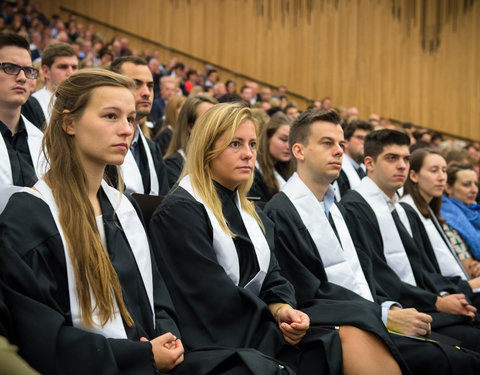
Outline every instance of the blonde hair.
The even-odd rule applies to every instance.
[[[252,121],[257,133],[257,125],[250,109],[239,102],[217,104],[206,111],[198,120],[191,134],[186,153],[186,161],[181,176],[189,175],[193,188],[207,206],[213,212],[224,232],[231,236],[235,237],[228,227],[222,211],[222,205],[212,179],[211,161],[217,157],[227,148],[240,124],[246,121]],[[246,212],[254,218],[264,231],[264,226],[259,217],[252,202],[248,201],[246,196],[253,182],[253,172],[249,180],[239,185],[238,190],[241,206]],[[214,148],[216,142],[224,133],[228,134],[225,140],[219,148]]]
[[[94,90],[101,87],[123,87],[132,91],[136,88],[134,81],[124,76],[101,69],[84,69],[73,74],[60,84],[55,92],[56,99],[51,118],[42,142],[42,148],[50,167],[44,178],[51,189],[59,210],[59,218],[65,237],[67,249],[72,260],[80,309],[81,320],[88,326],[93,326],[92,311],[98,309],[101,324],[105,325],[113,316],[117,305],[124,320],[129,326],[133,326],[133,321],[125,305],[118,276],[102,243],[95,219],[94,210],[88,197],[87,178],[75,147],[74,137],[68,135],[64,129],[65,124],[81,117],[91,98]],[[92,293],[97,305],[92,306]],[[123,185],[123,181],[119,181],[119,185]]]
[[[178,109],[183,106],[187,98],[184,96],[172,96],[167,102],[165,106],[165,119],[160,130],[165,130],[169,124],[175,130],[178,115],[177,114]]]

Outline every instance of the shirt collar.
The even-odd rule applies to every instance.
[[[9,128],[0,120],[0,131],[3,136],[7,135],[8,133],[11,137],[12,135],[12,134]],[[26,131],[26,127],[24,122],[22,116],[20,116],[18,127],[16,134],[18,134]]]
[[[139,136],[139,132],[141,131],[138,125],[137,126],[135,129],[135,133],[130,146],[131,149],[135,148],[138,142]]]
[[[323,202],[324,204],[323,206],[325,214],[327,217],[328,219],[330,209],[334,203],[335,195],[334,190],[335,190],[330,184],[324,196]]]

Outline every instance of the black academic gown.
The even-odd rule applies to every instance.
[[[263,176],[259,169],[255,167],[254,172],[254,180],[248,194],[247,194],[249,198],[256,199],[254,200],[267,203],[270,197],[267,192],[267,187],[264,181]]]
[[[359,295],[341,286],[329,282],[323,263],[315,244],[300,216],[291,201],[284,193],[280,192],[271,199],[265,207],[265,212],[275,224],[275,254],[281,267],[282,273],[295,287],[296,297],[300,308],[304,305],[310,306],[307,309],[312,321],[320,319],[335,325],[352,325],[376,334],[384,341],[398,361],[398,348],[402,359],[398,362],[402,365],[405,360],[412,373],[422,375],[427,373],[444,374],[476,374],[480,369],[480,356],[470,353],[466,353],[445,345],[439,347],[435,344],[402,337],[394,334],[389,335],[381,319],[381,311],[380,304],[387,299],[377,294],[375,281],[372,272],[364,273],[375,303],[370,302]],[[337,205],[344,216],[344,208]],[[320,308],[316,311],[311,308],[316,305]],[[417,356],[419,352],[423,353],[422,357]],[[316,300],[325,302],[315,304]]]
[[[139,341],[141,336],[151,339],[168,332],[180,337],[175,312],[163,280],[152,264],[155,317],[155,326],[146,292],[131,250],[112,207],[102,190],[99,194],[105,229],[107,246],[110,258],[119,278],[125,303],[134,321],[134,327],[124,326],[128,339],[108,339],[101,335],[88,332],[72,326],[63,243],[49,208],[44,201],[28,193],[14,193],[0,218],[0,273],[4,288],[5,300],[12,317],[12,340],[19,348],[19,353],[36,369],[43,374],[100,374],[105,375],[114,374],[137,375],[158,374],[150,343]],[[181,364],[175,369],[174,374],[189,374],[193,372],[181,370],[188,365]],[[197,370],[196,363],[201,361],[200,357],[189,362],[186,355],[185,363]]]
[[[451,336],[461,341],[463,346],[476,351],[480,351],[480,332],[472,326],[469,318],[465,316],[439,313],[434,304],[441,290],[455,293],[459,292],[453,283],[448,283],[444,280],[439,281],[429,276],[433,268],[432,263],[427,260],[426,251],[418,251],[426,235],[424,228],[419,226],[411,216],[412,210],[406,210],[415,240],[408,236],[402,236],[402,240],[414,274],[417,286],[411,285],[400,280],[396,273],[388,265],[384,255],[382,238],[376,217],[372,209],[365,200],[358,192],[351,190],[342,199],[341,203],[346,211],[345,219],[363,267],[371,267],[375,280],[377,293],[385,298],[401,303],[404,308],[413,307],[432,316],[432,329],[439,333]]]
[[[167,127],[159,133],[156,139],[156,143],[157,143],[160,149],[162,156],[165,155],[169,145],[172,138],[173,132],[169,127]]]
[[[180,153],[176,151],[164,159],[165,164],[167,173],[167,178],[168,184],[170,188],[176,184],[181,173],[184,165],[184,159]]]
[[[439,267],[434,250],[424,226],[416,211],[408,203],[400,202],[406,212],[411,227],[414,234],[413,238],[405,238],[405,242],[413,240],[416,246],[408,246],[408,249],[416,249],[417,251],[411,251],[407,254],[410,260],[415,266],[422,264],[421,270],[426,273],[428,278],[434,286],[434,292],[446,291],[450,293],[463,293],[472,303],[478,310],[480,307],[478,296],[474,293],[467,281],[457,276],[443,276]],[[419,273],[418,267],[414,267],[415,272]],[[418,251],[420,249],[424,251]]]
[[[218,262],[213,247],[213,231],[205,207],[179,186],[166,197],[153,216],[150,225],[155,256],[169,289],[179,317],[181,334],[186,345],[193,349],[203,346],[226,348],[249,348],[293,366],[299,354],[298,349],[286,344],[280,331],[269,309],[267,304],[281,302],[296,306],[293,288],[281,275],[276,259],[272,253],[268,271],[259,296],[242,287],[258,269],[258,264],[253,251],[253,246],[244,227],[237,209],[228,193],[219,191],[226,217],[232,230],[238,236],[233,240],[239,256],[240,272],[239,286],[235,285]],[[336,374],[341,372],[341,346],[337,332],[330,327],[312,325],[299,348],[303,349],[300,359],[298,374]],[[268,241],[271,246],[273,242],[272,223],[263,215]],[[255,370],[255,374],[263,373]]]
[[[339,176],[336,181],[337,181],[338,187],[340,194],[341,198],[342,197],[351,189],[350,184],[350,183],[346,174],[343,170],[341,170]]]

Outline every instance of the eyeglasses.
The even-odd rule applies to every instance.
[[[38,69],[31,67],[25,66],[23,67],[16,64],[10,63],[6,62],[8,63],[0,63],[0,65],[5,73],[9,75],[13,75],[17,76],[20,72],[22,70],[24,71],[25,75],[26,78],[31,79],[35,79],[38,77],[39,73]]]
[[[352,137],[357,139],[361,141],[364,141],[365,140],[365,136],[357,135],[356,135],[352,136]]]

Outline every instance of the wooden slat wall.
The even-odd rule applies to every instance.
[[[211,0],[117,0],[113,1],[83,0],[62,0],[61,5],[113,25],[273,85],[285,84],[291,91],[311,98],[332,97],[334,105],[358,106],[362,117],[367,117],[370,112],[473,139],[480,139],[480,68],[480,1],[470,0]],[[43,0],[45,10],[55,10],[60,4],[58,0]],[[171,55],[165,51],[166,60]]]

